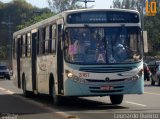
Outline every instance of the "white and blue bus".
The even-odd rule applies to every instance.
[[[31,92],[35,94],[47,94],[53,97],[56,104],[60,104],[64,97],[68,96],[71,97],[100,96],[109,96],[112,104],[122,104],[124,94],[142,94],[144,90],[143,69],[143,45],[140,15],[137,11],[132,10],[112,9],[86,9],[84,10],[78,10],[64,11],[64,12],[37,23],[18,31],[13,34],[13,71],[14,81],[18,87],[23,89],[23,93],[27,96]]]

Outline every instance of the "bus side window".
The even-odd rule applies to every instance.
[[[21,35],[20,40],[20,57],[24,56],[23,55],[23,39]]]
[[[51,52],[54,53],[55,53],[56,49],[56,25],[52,25],[52,34],[51,47]]]
[[[43,28],[42,39],[42,54],[45,54],[45,37],[46,33],[45,30],[46,32],[46,27]]]
[[[40,51],[39,53],[39,48],[40,36],[40,31],[38,29],[37,36],[37,43],[36,41],[37,47],[37,55],[39,55]]]
[[[25,34],[24,38],[25,36],[25,55],[27,58],[27,50],[28,46],[27,41],[27,35]]]
[[[13,41],[13,58],[16,59],[16,53],[17,49],[16,51],[17,47],[17,38],[14,38]]]
[[[50,27],[48,25],[45,30],[45,52],[46,54],[49,53],[49,41],[50,37],[49,39],[49,33]]]
[[[40,28],[39,32],[40,30],[39,35],[39,53],[40,55],[45,53],[45,28]]]
[[[31,47],[31,34],[29,32],[27,35],[27,57],[30,57]]]
[[[22,38],[23,38],[22,41],[23,42],[22,45],[22,57],[25,57],[26,55],[25,56],[26,52],[25,54],[26,48],[25,50],[26,46],[26,42],[25,35],[23,35]]]

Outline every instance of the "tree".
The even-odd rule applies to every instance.
[[[113,8],[122,8],[121,5],[122,7],[121,2],[120,0],[113,0]]]
[[[77,9],[84,8],[79,4],[79,0],[48,0],[48,3],[51,9],[57,13],[67,10]]]
[[[20,29],[35,23],[36,22],[40,21],[54,15],[54,13],[52,13],[50,9],[46,8],[41,9],[36,7],[34,7],[30,4],[25,1],[27,0],[12,0],[11,2],[7,3],[0,2],[0,59],[7,59],[9,46],[9,26],[7,24],[1,24],[1,22],[5,22],[7,23],[9,20],[10,17],[12,19],[10,19],[13,24],[12,23],[11,31],[12,33]]]
[[[144,27],[146,31],[147,29],[148,36],[148,40],[151,45],[152,43],[153,49],[153,50],[158,51],[160,51],[160,46],[159,48],[160,44],[160,28],[159,30],[160,23],[159,18],[160,20],[160,7],[157,12],[156,16],[145,16],[144,20],[145,18]]]
[[[31,25],[43,20],[52,16],[56,14],[55,13],[49,12],[48,13],[46,12],[43,13],[42,11],[42,14],[40,10],[39,13],[36,13],[40,15],[38,15],[34,14],[29,20],[24,23],[17,26],[17,29],[22,29],[23,28]]]
[[[141,1],[142,0],[113,0],[113,8],[117,8],[128,9],[132,9],[140,11]]]

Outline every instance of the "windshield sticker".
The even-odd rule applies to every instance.
[[[102,63],[106,63],[105,56],[104,54],[100,53],[99,55],[98,53],[97,62]]]

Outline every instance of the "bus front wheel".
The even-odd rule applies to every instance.
[[[110,99],[112,104],[114,105],[121,104],[123,100],[123,95],[110,95]]]

